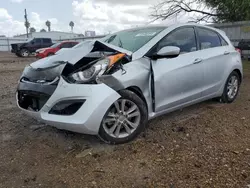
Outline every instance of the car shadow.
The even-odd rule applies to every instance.
[[[152,130],[155,125],[160,121],[173,121],[171,122],[177,121],[181,121],[191,117],[198,116],[203,113],[204,113],[205,109],[208,109],[220,107],[222,104],[215,100],[210,100],[204,102],[187,107],[167,114],[158,117],[154,119],[149,121],[147,128],[146,127],[145,132],[140,135],[143,137],[145,137],[144,133],[148,131]],[[96,148],[103,147],[108,144],[105,143],[100,139],[96,136],[88,135],[64,130],[60,130],[52,127],[50,126],[46,126],[46,129],[39,133],[43,133],[48,132],[56,134],[57,136],[60,140],[60,142],[64,142],[64,144],[73,145],[77,150],[81,150],[85,148]],[[71,146],[69,146],[70,150]]]

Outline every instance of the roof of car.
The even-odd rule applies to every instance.
[[[61,43],[79,43],[76,41],[61,41]]]
[[[190,22],[186,23],[178,23],[166,25],[167,24],[150,24],[142,26],[130,28],[128,29],[123,30],[126,31],[135,30],[150,28],[159,28],[166,29],[172,26],[180,27],[183,26],[197,26],[207,28],[211,28],[215,30],[219,30],[219,29],[209,26],[200,24],[193,22]]]

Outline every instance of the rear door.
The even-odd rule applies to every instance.
[[[204,77],[203,68],[203,64],[199,57],[198,45],[197,42],[194,27],[182,27],[173,31],[163,38],[156,46],[153,53],[155,53],[165,46],[176,46],[181,49],[181,53],[178,57],[172,58],[163,58],[152,62],[152,66],[154,75],[155,99],[155,111],[158,112],[168,109],[181,106],[198,100],[201,96],[203,85]]]
[[[202,95],[205,97],[215,95],[224,84],[222,83],[224,79],[223,80],[224,77],[227,65],[230,61],[230,58],[232,58],[234,48],[232,48],[220,34],[213,30],[201,27],[196,27],[196,29],[198,36],[200,48],[201,48],[200,52],[199,57],[202,61],[204,66],[204,86]]]

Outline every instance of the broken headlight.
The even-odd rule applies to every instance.
[[[84,83],[95,79],[95,78],[98,74],[103,73],[106,71],[108,64],[97,64],[95,65],[94,65],[88,69],[83,71],[75,72],[77,73],[72,74],[71,79],[72,79],[77,83]]]
[[[110,56],[103,59],[99,61],[88,69],[80,71],[74,73],[70,76],[70,80],[73,80],[73,82],[78,83],[84,83],[96,80],[97,76],[101,76],[117,62],[126,55],[124,54],[115,54],[117,55]]]

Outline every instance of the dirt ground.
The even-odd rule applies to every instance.
[[[146,132],[133,142],[117,146],[112,146],[104,144],[95,137],[64,131],[40,124],[23,114],[16,106],[15,93],[17,82],[25,65],[31,63],[35,58],[18,58],[9,53],[0,53],[0,173],[0,188],[38,187],[53,188],[89,187],[112,188],[125,187],[132,188],[156,187],[179,188],[195,188],[212,187],[221,188],[225,187],[242,188],[250,186],[250,62],[245,62],[245,70],[244,81],[237,100],[234,104],[223,104],[213,101],[208,101],[158,118],[149,122],[149,127]]]

